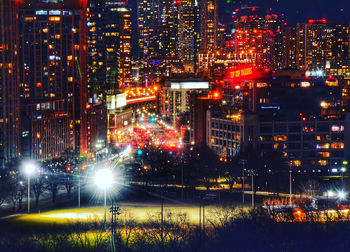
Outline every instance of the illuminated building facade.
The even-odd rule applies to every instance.
[[[147,58],[149,54],[150,41],[150,37],[153,35],[153,31],[152,27],[158,25],[159,7],[159,1],[155,1],[139,0],[137,8],[138,18],[139,43],[139,56],[140,60]]]
[[[322,75],[329,74],[337,76],[342,76],[349,78],[350,74],[349,67],[349,49],[350,35],[349,31],[350,27],[349,24],[334,24],[328,23],[325,19],[317,20],[311,20],[306,23],[300,23],[295,27],[283,27],[283,42],[281,47],[282,57],[282,68],[296,68],[310,72],[318,72],[318,75]]]
[[[271,77],[260,75],[253,69],[249,71],[250,67],[233,68],[228,74],[223,86],[221,106],[207,107],[206,139],[207,145],[224,158],[236,156],[245,150],[256,150],[263,156],[279,152],[286,161],[290,161],[293,168],[297,173],[313,176],[322,176],[327,175],[342,176],[347,170],[347,161],[350,151],[348,138],[350,134],[349,130],[348,100],[349,92],[348,81],[342,77],[336,78],[332,75],[327,78],[319,77],[305,77],[305,71],[286,70],[278,72]]]
[[[22,141],[23,157],[29,159],[42,160],[46,160],[60,157],[63,152],[72,147],[70,121],[70,117],[66,111],[65,113],[65,102],[64,98],[59,100],[53,100],[42,102],[23,104],[22,119]]]
[[[303,23],[297,24],[296,32],[297,38],[297,56],[296,61],[297,65],[300,69],[307,70],[312,70],[325,69],[327,61],[331,60],[332,56],[332,46],[334,39],[333,31],[332,27],[328,25],[326,20],[324,19],[322,20],[311,20],[307,23]]]
[[[139,44],[141,52],[141,57],[144,59],[148,59],[151,57],[173,57],[177,56],[177,52],[178,10],[178,4],[176,1],[164,0],[148,1],[144,0],[140,0],[138,4],[138,26],[140,35]]]
[[[0,81],[0,168],[2,168],[10,161],[20,156],[20,119],[19,86],[19,77],[18,68],[19,64],[18,43],[18,25],[17,6],[15,1],[9,0],[0,0]]]
[[[106,147],[107,143],[107,109],[104,103],[100,102],[91,105],[91,107],[88,112],[89,114],[89,121],[88,132],[89,130],[88,138],[88,142],[90,149],[91,152],[94,152]]]
[[[200,41],[199,64],[199,71],[204,71],[208,69],[211,63],[215,58],[215,51],[217,48],[217,40],[218,36],[217,32],[218,28],[218,19],[217,0],[210,0],[206,1],[199,1],[200,9]]]
[[[222,114],[217,112],[208,110],[207,115],[207,145],[214,150],[221,156],[225,158],[230,156],[234,157],[240,154],[241,152],[249,150],[257,150],[258,144],[258,137],[259,131],[258,124],[258,116],[255,114],[240,114],[223,116]]]
[[[132,35],[131,18],[131,10],[125,7],[118,8],[119,16],[119,23],[120,27],[118,35],[119,36],[118,61],[118,87],[120,88],[131,85],[132,79],[132,74],[131,70],[132,66],[131,51],[131,43],[132,43],[131,39]]]
[[[197,68],[199,40],[199,14],[198,3],[190,0],[185,1],[181,1],[179,5],[179,13],[178,46],[179,54],[180,58],[184,65],[185,72],[189,72],[194,73]]]
[[[106,56],[106,79],[107,89],[116,90],[123,87],[125,85],[129,85],[131,81],[131,20],[130,11],[127,7],[127,3],[118,1],[107,1],[105,4],[104,29],[104,33]]]
[[[87,76],[87,47],[86,38],[87,34],[86,25],[86,2],[75,3],[75,1],[65,1],[35,2],[31,1],[25,2],[19,13],[20,17],[20,62],[22,67],[20,69],[20,93],[23,104],[24,111],[26,104],[36,104],[44,102],[49,102],[53,100],[64,100],[64,112],[67,113],[70,119],[69,128],[70,132],[71,146],[75,148],[77,152],[83,153],[87,153],[88,149],[87,140],[87,103],[88,99]],[[52,157],[56,153],[51,153]],[[30,156],[38,155],[35,153]],[[31,149],[36,151],[35,147]]]
[[[264,11],[257,7],[247,7],[236,10],[234,18],[234,52],[243,58],[251,59],[256,66],[260,68],[268,68],[274,70],[282,68],[281,64],[282,60],[283,50],[281,50],[283,41],[282,33],[284,25],[284,19],[283,15],[272,14],[270,11]]]
[[[332,59],[329,64],[326,65],[326,73],[331,75],[338,76],[342,76],[346,79],[350,80],[350,24],[338,24],[334,26],[335,41],[333,41],[332,48]]]
[[[106,88],[106,67],[105,63],[106,53],[104,33],[105,21],[104,23],[105,11],[105,0],[88,0],[87,17],[87,27],[88,31],[87,35],[88,55],[88,84],[90,95],[90,97],[103,93]],[[94,101],[90,101],[91,104]]]
[[[110,1],[92,0],[89,2],[88,15],[88,47],[89,53],[88,57],[89,67],[89,85],[93,93],[100,94],[105,94],[107,90],[111,89],[116,90],[125,86],[129,86],[131,82],[131,35],[132,31],[131,26],[131,13],[126,1]]]
[[[296,49],[296,28],[294,27],[284,27],[283,32],[283,44],[280,50],[282,53],[282,59],[281,64],[282,62],[282,68],[296,68],[297,64],[296,63],[296,54],[297,56]]]
[[[163,113],[171,118],[175,122],[178,115],[185,113],[190,111],[190,104],[191,100],[190,98],[190,94],[201,94],[209,90],[209,81],[196,80],[187,79],[189,80],[177,80],[167,81],[165,85],[161,99],[161,109]]]
[[[151,1],[140,0],[138,3],[138,24],[139,36],[140,60],[143,64],[141,71],[143,75],[146,85],[160,82],[164,76],[168,76],[172,73],[184,72],[182,64],[179,57],[178,46],[178,13],[180,1],[163,0]]]

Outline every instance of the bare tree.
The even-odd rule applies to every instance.
[[[35,197],[35,203],[37,209],[39,205],[39,201],[40,197],[45,190],[45,180],[44,176],[40,175],[32,179],[31,184],[31,189]]]
[[[6,170],[2,169],[0,169],[0,206],[5,202],[8,196],[10,186],[11,182],[10,175]]]
[[[56,202],[57,195],[59,188],[60,182],[61,182],[58,175],[59,174],[53,173],[47,175],[46,185],[45,189],[47,189],[51,194],[53,204],[54,203]]]

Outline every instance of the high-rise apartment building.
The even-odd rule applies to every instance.
[[[115,89],[130,85],[132,77],[131,72],[131,37],[132,33],[131,24],[131,12],[126,1],[111,1],[91,0],[88,4],[88,24],[89,33],[88,45],[89,53],[88,57],[89,67],[89,83],[94,93],[105,94],[106,90]]]
[[[215,58],[215,51],[217,48],[217,43],[218,17],[217,4],[217,0],[209,0],[207,1],[200,1],[200,42],[199,65],[199,70],[204,71],[208,68],[210,64]]]
[[[0,168],[4,167],[6,163],[16,158],[20,155],[20,115],[19,92],[18,88],[19,84],[18,61],[18,28],[17,24],[18,20],[16,0],[0,0]]]
[[[281,49],[283,40],[282,33],[284,22],[284,17],[281,15],[274,14],[269,11],[263,10],[257,7],[246,7],[236,11],[234,22],[234,39],[235,53],[244,58],[251,60],[257,67],[264,68],[277,69],[281,68],[282,54]]]
[[[346,66],[349,65],[350,55],[349,47],[350,41],[350,28],[349,24],[333,24],[329,23],[324,19],[320,20],[310,20],[306,23],[300,23],[295,27],[285,27],[283,30],[283,42],[282,46],[283,50],[282,64],[284,68],[290,67],[308,71],[312,73],[318,72],[323,74],[325,72],[337,75],[344,75],[344,73],[349,72]]]
[[[194,72],[197,67],[197,62],[199,42],[199,7],[198,2],[190,0],[185,1],[181,1],[179,5],[179,15],[178,42],[178,46],[179,56],[184,66],[185,72]]]
[[[298,67],[303,70],[316,70],[325,69],[327,61],[329,61],[332,57],[332,45],[334,42],[334,35],[332,27],[329,25],[325,19],[320,20],[309,20],[308,23],[301,23],[297,24],[296,36],[297,40],[297,55],[296,62]]]
[[[141,0],[138,4],[138,26],[140,35],[139,40],[139,45],[142,58],[147,59],[151,57],[173,57],[177,56],[178,16],[178,8],[181,3],[176,1],[166,0],[161,0],[151,1]]]
[[[296,66],[296,28],[294,27],[284,27],[283,32],[283,41],[282,48],[281,46],[280,50],[282,53],[282,68],[295,68]]]
[[[334,37],[335,38],[332,44],[332,58],[330,63],[330,67],[334,68],[338,68],[338,69],[349,65],[350,61],[350,24],[348,23],[346,24],[338,24],[334,25],[333,29]]]
[[[88,55],[88,83],[89,91],[91,96],[101,94],[106,88],[106,69],[105,60],[106,54],[104,34],[105,30],[105,0],[88,0],[87,17],[87,27],[88,31],[87,35]]]
[[[64,100],[64,110],[68,115],[70,119],[69,128],[72,142],[71,146],[75,148],[77,152],[84,153],[88,152],[87,139],[87,103],[88,99],[87,78],[87,43],[86,41],[87,31],[86,27],[87,23],[86,2],[82,1],[78,3],[74,1],[64,0],[66,1],[57,0],[53,1],[25,1],[19,13],[20,17],[20,28],[19,32],[20,36],[20,93],[24,109],[27,104],[40,104],[54,100]],[[30,130],[32,136],[36,135],[32,128]],[[30,153],[33,158],[37,153]],[[53,156],[57,153],[49,153]],[[50,147],[45,150],[50,151]],[[37,148],[31,148],[33,151]]]
[[[138,18],[139,45],[139,59],[146,59],[149,53],[150,42],[150,38],[154,32],[152,28],[158,24],[159,10],[159,1],[155,1],[139,0],[137,8]]]
[[[179,58],[178,45],[178,22],[179,6],[181,5],[181,1],[162,0],[148,1],[140,0],[138,3],[138,22],[139,38],[140,58],[142,62],[141,71],[146,83],[158,82],[165,76],[170,76],[171,73],[178,73],[184,70]]]
[[[129,8],[121,6],[121,7],[117,8],[119,19],[119,27],[117,35],[119,37],[118,54],[117,58],[118,66],[118,86],[119,88],[131,85],[132,78],[131,65],[132,60],[131,57],[132,29],[131,12]]]

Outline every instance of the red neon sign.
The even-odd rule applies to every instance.
[[[255,68],[252,66],[245,66],[243,67],[242,67],[231,69],[228,72],[228,73],[227,77],[231,79],[238,80],[247,80],[254,79],[256,74],[255,72],[256,72]]]
[[[239,83],[245,81],[249,81],[264,78],[269,76],[270,74],[270,69],[267,68],[263,69],[258,69],[255,67],[250,65],[247,65],[243,66],[231,69],[228,71],[226,76],[228,80],[230,80],[231,83],[233,88],[239,89]]]

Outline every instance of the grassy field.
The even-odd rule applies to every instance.
[[[7,221],[13,224],[25,226],[33,226],[58,225],[56,226],[64,225],[64,226],[79,222],[81,223],[103,221],[104,215],[104,207],[87,207],[85,208],[64,209],[38,213],[26,214],[9,217]],[[122,215],[127,216],[139,223],[146,222],[151,215],[159,215],[160,211],[160,205],[147,204],[146,206],[137,204],[122,204],[120,206]],[[181,213],[187,215],[188,219],[191,224],[197,224],[199,221],[199,207],[195,205],[183,205],[179,206],[175,205],[164,205],[164,215],[170,212],[176,214]],[[210,214],[215,207],[213,206],[206,206],[206,214],[209,218]],[[107,212],[107,220],[109,222],[111,215],[108,207]]]

